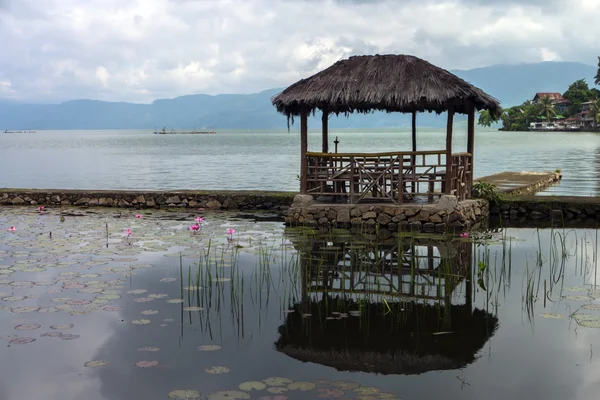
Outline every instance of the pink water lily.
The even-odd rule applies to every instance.
[[[135,218],[137,218],[139,219],[143,217],[142,214],[137,214],[136,213]]]
[[[198,223],[202,223],[204,222],[204,218],[200,216],[199,216],[195,218],[195,221]]]
[[[461,238],[468,238],[469,236],[470,235],[466,232],[464,233],[462,233],[458,236]]]
[[[39,206],[38,208],[37,206],[37,211],[41,212],[45,210],[45,206]]]
[[[200,225],[197,223],[195,224],[194,224],[190,226],[190,230],[194,231],[198,231],[200,229]]]
[[[13,232],[16,231],[16,227],[14,226],[12,226],[8,228],[8,232],[9,231]]]
[[[123,232],[128,236],[132,234],[132,230],[131,229],[127,229]]]
[[[236,230],[232,228],[229,228],[227,231],[227,233],[231,238],[235,232],[236,234]]]
[[[200,207],[202,208],[197,209],[200,211],[204,211],[204,208]]]

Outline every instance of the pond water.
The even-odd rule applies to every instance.
[[[499,229],[469,234],[468,238],[403,234],[380,238],[369,232],[337,230],[319,232],[306,228],[286,228],[282,223],[240,218],[231,213],[202,213],[201,229],[194,233],[189,228],[199,215],[178,211],[147,212],[139,218],[129,211],[4,208],[0,212],[0,399],[24,399],[249,399],[284,400],[321,398],[392,399],[446,398],[451,399],[593,399],[600,389],[598,350],[600,335],[600,292],[597,288],[597,234],[595,230]]]

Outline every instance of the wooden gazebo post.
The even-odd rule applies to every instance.
[[[323,108],[322,115],[322,152],[324,153],[328,153],[328,118],[329,114],[326,108]]]
[[[470,155],[471,153],[469,169],[470,173],[470,177],[468,177],[468,189],[466,195],[467,199],[471,197],[471,193],[474,176],[474,143],[475,121],[475,107],[472,101],[469,101],[467,105],[468,110],[467,133],[467,151]]]
[[[446,181],[445,194],[451,194],[453,189],[452,188],[452,135],[453,125],[454,109],[453,105],[449,105],[447,112],[448,113],[447,120],[446,150]]]
[[[303,110],[300,115],[300,121],[301,151],[300,186],[300,194],[306,194],[308,190],[307,180],[308,176],[308,160],[306,155],[308,148],[307,128],[307,124],[308,112]]]

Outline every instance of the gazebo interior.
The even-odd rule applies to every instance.
[[[472,191],[475,111],[487,110],[496,115],[501,110],[497,100],[453,74],[426,61],[410,55],[376,55],[371,56],[355,56],[337,62],[330,67],[308,78],[300,80],[273,97],[272,102],[280,113],[285,114],[293,124],[295,116],[300,118],[301,151],[300,194],[309,194],[318,199],[356,203],[367,201],[402,203],[425,198],[430,203],[442,194],[455,195],[460,200],[469,199]],[[412,148],[404,151],[393,151],[378,153],[329,152],[328,118],[333,115],[378,111],[412,113]],[[416,139],[416,113],[425,111],[440,114],[447,111],[446,147],[439,150],[418,151]],[[322,152],[308,152],[308,115],[319,110],[322,114]],[[456,113],[467,114],[467,152],[453,153],[452,146],[453,120]]]

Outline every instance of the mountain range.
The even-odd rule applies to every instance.
[[[199,94],[182,96],[171,99],[159,99],[150,104],[142,104],[88,100],[72,100],[57,104],[23,104],[0,99],[0,130],[27,129],[37,130],[48,129],[160,129],[164,127],[178,129],[278,129],[287,127],[287,119],[276,111],[269,100],[283,88],[275,88],[252,94],[229,94],[211,95]],[[564,93],[569,85],[576,80],[584,78],[592,86],[597,67],[574,62],[543,62],[532,64],[497,65],[467,70],[450,70],[455,74],[500,100],[503,107],[509,107],[533,98],[536,92],[557,92]],[[410,127],[410,115],[378,112],[373,114],[332,117],[329,124],[333,128],[365,128]],[[437,127],[445,125],[445,117],[426,113],[417,116],[419,126]],[[309,127],[320,127],[320,115],[309,119]],[[464,120],[462,116],[457,118],[457,122]]]

